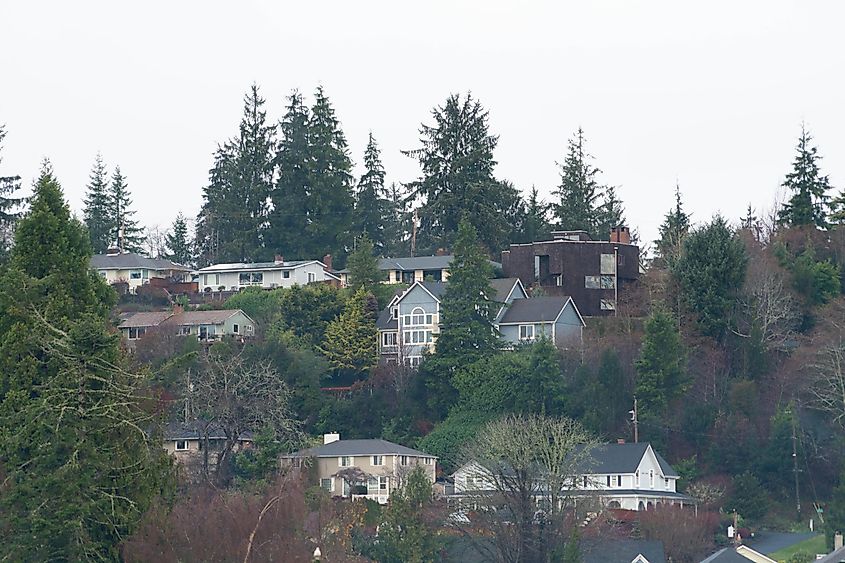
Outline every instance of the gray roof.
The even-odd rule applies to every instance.
[[[441,256],[419,256],[413,257],[381,258],[378,262],[378,268],[383,271],[390,270],[410,271],[419,270],[437,270],[448,269],[450,264],[455,257],[452,255],[443,255]],[[501,268],[501,263],[490,261],[491,266],[495,268]]]
[[[427,289],[432,295],[439,300],[441,299],[446,290],[447,282],[424,281],[419,283]]]
[[[840,563],[845,561],[845,547],[838,549],[818,560],[816,560],[816,563]]]
[[[667,563],[663,542],[656,540],[650,540],[623,538],[605,538],[584,539],[580,543],[581,559],[582,563],[631,563],[640,553],[651,563]]]
[[[198,273],[251,270],[277,270],[293,269],[300,266],[316,262],[323,264],[316,260],[301,260],[297,261],[271,262],[239,263],[230,263],[214,264],[198,270]]]
[[[569,296],[543,296],[524,299],[517,299],[510,305],[501,320],[499,324],[538,322],[552,322],[559,316],[569,300]]]
[[[404,446],[380,439],[359,439],[355,440],[339,440],[317,447],[296,452],[293,456],[322,457],[351,456],[378,455],[387,455],[392,454],[428,457],[437,457]]]
[[[495,296],[494,300],[499,303],[504,303],[514,286],[519,280],[518,278],[499,278],[489,281],[495,292]]]
[[[191,268],[165,259],[154,259],[133,253],[123,253],[119,254],[98,254],[91,257],[90,264],[92,269],[100,270],[115,269],[141,269],[164,270],[191,271]]]
[[[700,563],[748,563],[751,560],[736,552],[736,548],[728,547],[720,550],[706,558]]]
[[[631,473],[635,472],[647,450],[649,443],[645,442],[638,443],[612,444],[601,444],[592,448],[590,454],[591,462],[589,466],[589,472],[599,474]],[[671,477],[678,477],[677,472],[672,467],[657,451],[651,448],[656,457],[664,476]]]
[[[167,425],[164,432],[164,436],[165,440],[197,440],[203,437],[202,427],[203,423],[196,421],[186,423],[174,422]],[[219,425],[211,424],[208,430],[209,439],[226,439],[225,433]],[[245,432],[240,435],[239,440],[244,441],[252,441],[251,433]]]
[[[383,309],[380,313],[378,318],[376,324],[377,329],[382,330],[398,330],[398,320],[393,317],[390,310],[392,308],[389,306]]]

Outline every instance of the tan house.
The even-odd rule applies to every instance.
[[[401,487],[407,474],[416,467],[422,467],[433,484],[436,474],[436,457],[404,446],[380,439],[341,440],[339,433],[324,434],[324,445],[282,456],[283,465],[301,466],[309,461],[315,465],[319,485],[334,496],[350,498],[365,498],[385,504],[393,491]]]
[[[378,267],[383,276],[383,283],[411,285],[415,282],[430,281],[437,282],[446,281],[449,276],[449,269],[454,256],[450,255],[435,255],[431,256],[401,257],[397,258],[382,258],[378,260]],[[348,287],[350,272],[349,268],[333,272],[340,277],[341,287]],[[491,266],[496,270],[501,269],[501,264],[490,261]]]
[[[130,293],[136,293],[137,289],[144,285],[154,283],[153,280],[165,280],[179,282],[189,281],[191,268],[165,259],[154,259],[136,254],[115,249],[111,249],[105,254],[92,255],[90,265],[108,284],[125,283]]]
[[[241,310],[182,311],[177,306],[174,311],[154,312],[142,312],[130,313],[123,316],[118,326],[127,342],[131,343],[141,338],[149,331],[156,329],[164,330],[169,329],[179,335],[194,336],[203,341],[212,341],[221,339],[225,336],[236,337],[251,337],[255,335],[256,323]]]
[[[164,448],[189,475],[195,475],[202,471],[205,458],[206,449],[208,454],[208,468],[211,472],[217,467],[218,455],[222,450],[226,439],[225,433],[218,426],[211,424],[206,428],[202,421],[188,423],[172,423],[166,427],[164,435]],[[235,452],[251,447],[252,441],[251,435],[246,434],[239,437],[234,447]]]

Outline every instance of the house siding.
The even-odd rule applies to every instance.
[[[563,347],[579,344],[581,343],[583,326],[580,318],[570,303],[565,308],[555,324],[555,345]]]
[[[217,291],[221,285],[227,290],[236,290],[247,287],[258,287],[269,289],[276,287],[291,287],[295,285],[305,285],[309,283],[326,281],[327,276],[323,267],[319,262],[307,264],[284,269],[279,267],[269,268],[248,268],[232,271],[199,271],[199,285],[200,291]],[[240,274],[258,272],[263,274],[261,284],[240,284]],[[285,278],[283,272],[290,272],[290,278]],[[309,273],[313,275],[314,282],[309,282]]]
[[[434,342],[427,344],[423,343],[418,345],[405,343],[405,334],[410,332],[419,330],[432,332],[433,340],[436,340],[436,335],[440,333],[439,324],[439,302],[435,299],[421,286],[415,286],[406,294],[398,304],[399,312],[398,324],[399,328],[397,337],[399,346],[402,352],[402,356],[406,358],[423,356],[424,351],[434,351]],[[411,315],[415,308],[421,308],[426,315],[431,314],[433,323],[429,325],[415,326],[406,326],[405,321],[405,315]]]

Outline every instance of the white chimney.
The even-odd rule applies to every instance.
[[[839,532],[837,532],[834,536],[834,551],[842,548],[843,546],[843,534]]]
[[[332,443],[340,440],[340,434],[338,433],[327,433],[325,434],[324,435],[324,445]]]

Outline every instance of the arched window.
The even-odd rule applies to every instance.
[[[644,501],[639,501],[637,510],[639,511],[643,511],[645,510],[645,506],[643,502]]]
[[[608,508],[611,509],[620,509],[621,505],[619,501],[613,500],[608,503]]]

